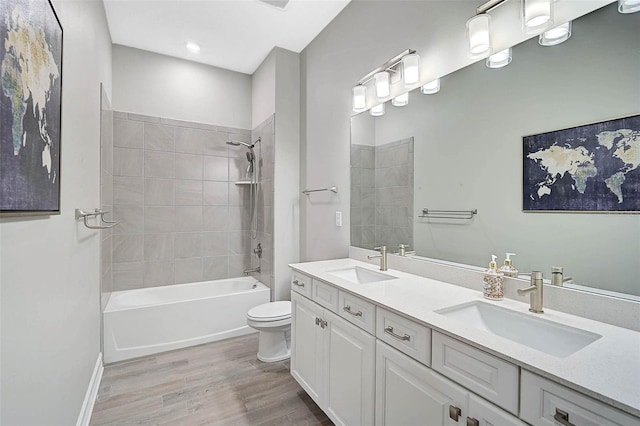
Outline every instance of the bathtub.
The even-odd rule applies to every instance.
[[[246,311],[255,306],[269,302],[270,298],[270,289],[252,277],[246,277],[141,289],[113,292],[106,306],[103,319],[104,331],[104,362],[109,363],[247,334],[255,331],[246,324]]]

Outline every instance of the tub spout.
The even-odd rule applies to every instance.
[[[261,270],[260,266],[258,266],[258,267],[246,269],[244,271],[244,275],[247,276],[251,273],[257,272],[258,274]]]

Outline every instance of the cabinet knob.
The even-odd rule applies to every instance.
[[[474,418],[470,417],[467,417],[466,424],[466,426],[479,426],[480,424],[478,420]]]
[[[558,408],[556,408],[556,411],[554,416],[553,417],[557,422],[564,426],[575,426],[574,424],[569,421],[569,413]]]
[[[453,420],[457,422],[458,422],[459,418],[461,415],[461,409],[458,407],[457,407],[450,405],[449,408],[449,417]]]

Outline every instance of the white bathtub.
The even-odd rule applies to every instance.
[[[270,291],[268,287],[251,277],[204,282],[113,292],[104,311],[104,363],[109,363],[251,333],[256,331],[245,324],[248,309],[270,301]]]

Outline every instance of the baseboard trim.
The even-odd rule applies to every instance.
[[[91,417],[98,393],[104,369],[102,359],[102,353],[100,352],[90,381],[76,425],[77,426],[88,426],[90,422]]]

